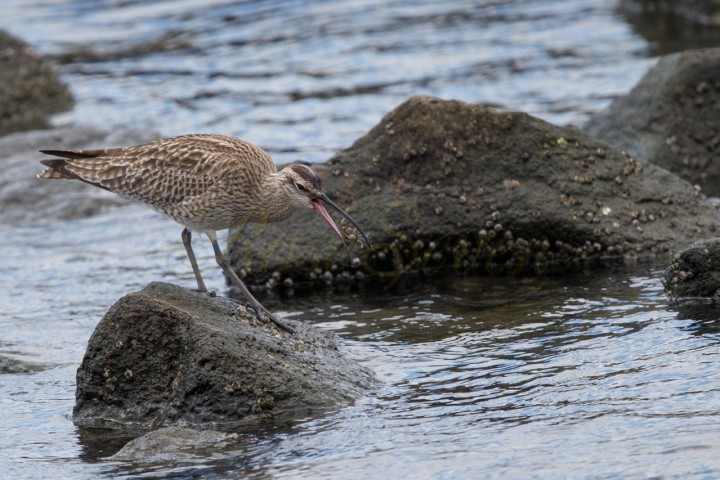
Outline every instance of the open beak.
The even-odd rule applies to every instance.
[[[326,220],[326,221],[337,234],[340,238],[344,245],[349,257],[351,256],[344,241],[344,235],[330,216],[323,203],[335,210],[354,226],[360,233],[366,242],[368,247],[372,248],[371,244],[367,236],[360,226],[352,217],[333,202],[324,193],[318,198],[312,198],[310,201],[315,211]]]

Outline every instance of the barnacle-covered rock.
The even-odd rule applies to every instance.
[[[596,137],[675,173],[688,181],[702,186],[704,192],[710,195],[720,195],[720,47],[678,53],[661,57],[656,65],[648,71],[630,93],[617,99],[605,110],[597,113],[588,122],[586,130]]]
[[[222,297],[212,297],[165,283],[152,283],[141,291],[126,295],[109,310],[92,335],[77,375],[76,403],[72,417],[79,426],[125,427],[132,426],[149,429],[178,425],[202,427],[252,425],[270,420],[283,420],[349,404],[380,384],[373,372],[347,357],[341,352],[333,335],[301,322],[286,320],[296,331],[291,335],[271,324],[259,323],[255,315],[238,309],[237,305]]]
[[[713,238],[696,242],[677,254],[673,259],[670,265],[660,276],[666,293],[672,302],[693,301],[720,301],[720,238]]]
[[[295,289],[305,282],[351,284],[363,281],[385,284],[442,273],[511,274],[557,273],[645,259],[667,258],[694,241],[714,235],[720,223],[718,212],[694,186],[665,170],[598,141],[577,130],[556,126],[524,113],[502,113],[484,106],[421,96],[410,99],[386,115],[378,125],[348,148],[315,168],[324,179],[326,193],[359,221],[373,242],[373,249],[362,249],[353,241],[347,243],[357,260],[349,264],[341,244],[309,212],[299,212],[283,225],[250,226],[230,236],[230,259],[248,283],[261,286],[281,286],[290,278]]]

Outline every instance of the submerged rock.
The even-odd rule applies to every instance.
[[[307,414],[316,410],[348,404],[380,383],[373,373],[342,354],[333,335],[297,321],[285,320],[297,331],[293,335],[259,322],[253,314],[240,311],[237,305],[221,297],[215,298],[168,284],[151,283],[144,290],[126,295],[110,309],[91,336],[84,359],[78,371],[74,421],[80,426],[111,425],[153,427],[176,425],[240,425]]]
[[[0,355],[0,375],[5,374],[32,373],[48,369],[47,366],[23,361],[12,358],[6,356]]]
[[[715,301],[720,301],[720,237],[696,242],[675,256],[671,264],[660,276],[666,293],[672,302],[686,300],[709,299]]]
[[[88,126],[73,126],[47,130],[43,130],[13,133],[0,138],[0,167],[3,173],[0,177],[0,220],[12,224],[29,224],[45,222],[51,219],[68,219],[88,216],[113,207],[127,204],[129,201],[107,191],[76,181],[50,181],[38,179],[37,174],[44,168],[40,161],[44,156],[38,150],[44,148],[68,149],[81,148],[101,148],[139,143],[159,137],[157,133],[135,130],[117,130],[113,132],[107,132]]]
[[[314,166],[324,180],[326,193],[339,205],[346,208],[366,230],[375,248],[361,250],[354,241],[348,242],[356,257],[351,268],[341,245],[308,208],[278,226],[250,226],[230,236],[230,258],[238,273],[255,286],[296,285],[306,282],[351,283],[370,278],[373,283],[390,284],[408,276],[451,272],[491,274],[513,273],[526,274],[562,272],[604,264],[668,256],[696,240],[713,234],[720,223],[718,212],[691,185],[663,169],[613,149],[573,129],[555,126],[523,113],[501,113],[482,106],[427,97],[413,97],[388,114],[371,131],[324,164]]]
[[[30,46],[0,29],[0,101],[0,135],[15,131],[46,127],[48,115],[69,109],[74,103],[67,87],[59,81],[58,76],[51,64]]]
[[[215,451],[237,440],[238,434],[179,427],[165,427],[150,432],[130,441],[120,450],[108,459],[112,461],[127,461],[147,463],[191,461],[199,456],[204,450],[211,449]]]
[[[654,67],[650,69],[628,95],[617,99],[606,110],[592,116],[585,129],[596,137],[675,173],[689,181],[703,186],[703,192],[714,195],[720,194],[720,47],[683,52],[662,57]]]

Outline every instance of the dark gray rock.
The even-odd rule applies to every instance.
[[[684,52],[663,57],[646,74],[628,95],[617,99],[605,110],[592,117],[586,126],[586,131],[596,137],[677,174],[689,181],[701,185],[707,194],[720,195],[720,47]]]
[[[234,433],[229,433],[180,427],[165,427],[150,432],[130,441],[119,451],[110,457],[110,461],[129,461],[137,463],[159,463],[192,461],[201,456],[207,456],[207,450],[216,451],[225,447],[238,439],[238,435]]]
[[[379,382],[372,372],[346,357],[340,352],[334,336],[301,322],[285,319],[297,332],[291,335],[258,321],[253,314],[239,311],[236,305],[223,298],[214,298],[168,284],[152,283],[142,291],[126,295],[110,309],[91,336],[84,359],[78,371],[74,420],[79,426],[112,425],[152,427],[176,425],[201,425],[210,424],[231,426],[287,418],[348,404],[377,386]]]
[[[0,178],[0,220],[12,224],[31,224],[56,219],[64,220],[74,218],[89,216],[107,209],[127,204],[129,201],[107,191],[76,181],[42,180],[35,177],[45,168],[39,161],[45,157],[38,150],[43,148],[62,149],[85,148],[101,148],[134,144],[160,137],[157,133],[135,130],[119,130],[112,132],[105,132],[89,126],[72,126],[47,130],[43,130],[13,133],[0,138],[0,167],[2,171]]]
[[[666,293],[672,302],[694,299],[711,299],[715,301],[720,300],[720,238],[714,238],[694,243],[674,257],[671,264],[660,276]]]
[[[671,0],[621,0],[618,4],[618,8],[623,12],[636,15],[647,15],[656,16],[660,14],[670,14],[679,16],[692,24],[717,27],[720,26],[720,1],[716,0],[685,0],[681,1]]]
[[[73,102],[69,89],[59,81],[58,76],[50,63],[36,52],[32,47],[3,31],[0,31],[0,135],[15,131],[46,127],[48,115],[72,108]]]
[[[235,267],[250,285],[265,286],[319,282],[350,284],[366,278],[376,284],[389,284],[411,276],[450,272],[491,274],[508,273],[528,274],[570,271],[597,265],[666,257],[716,230],[720,221],[717,211],[691,185],[663,169],[617,151],[577,130],[555,126],[523,113],[501,113],[485,107],[427,97],[413,97],[385,116],[380,123],[348,149],[315,168],[325,180],[327,194],[361,223],[374,243],[374,250],[360,250],[357,244],[350,242],[359,260],[352,269],[334,233],[309,209],[276,226],[250,226],[230,236],[230,257]]]

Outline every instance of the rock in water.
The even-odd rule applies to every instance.
[[[715,301],[720,301],[720,237],[696,242],[675,256],[671,264],[660,276],[666,293],[672,302],[687,300],[698,300],[703,299]]]
[[[1,30],[0,31],[0,99],[0,136],[15,131],[47,127],[49,114],[67,110],[72,107],[73,102],[69,89],[59,81],[58,76],[51,64],[29,45]]]
[[[178,462],[191,461],[208,450],[216,451],[237,440],[238,436],[236,433],[228,433],[216,431],[200,430],[182,427],[165,427],[152,431],[129,442],[109,459],[113,461],[129,461],[139,463]]]
[[[653,49],[662,49],[664,40],[668,42],[676,41],[677,32],[682,32],[683,45],[692,44],[697,39],[706,39],[708,34],[712,35],[713,30],[707,27],[720,27],[720,3],[716,0],[686,0],[682,1],[652,0],[620,0],[617,4],[617,10],[627,16],[630,24],[643,27],[637,29],[637,33],[642,35],[651,42],[656,43]],[[666,32],[658,36],[658,32]],[[669,31],[676,32],[668,35]]]
[[[245,282],[257,285],[299,285],[310,281],[343,284],[368,279],[375,284],[391,285],[397,281],[444,273],[515,274],[564,273],[608,264],[668,258],[694,241],[713,235],[720,225],[718,210],[687,182],[658,167],[614,149],[574,129],[555,126],[524,113],[502,113],[483,106],[428,97],[413,97],[386,115],[376,127],[324,164],[315,166],[330,197],[349,211],[366,230],[375,248],[361,250],[353,240],[348,242],[357,258],[350,267],[341,245],[322,229],[313,227],[312,211],[302,212],[277,227],[250,226],[231,235],[230,257],[236,270],[245,275]]]
[[[202,425],[212,422],[216,425],[252,424],[271,418],[284,418],[307,414],[317,409],[346,405],[380,384],[373,372],[342,355],[334,336],[304,323],[288,320],[297,333],[290,335],[270,325],[259,323],[253,314],[239,311],[238,306],[223,298],[214,298],[169,284],[152,283],[141,291],[128,294],[113,306],[98,325],[90,339],[84,359],[78,371],[74,421],[80,426],[137,425],[149,428],[173,425]]]
[[[594,115],[587,124],[586,130],[596,137],[677,174],[688,181],[699,184],[707,194],[720,195],[720,85],[720,47],[678,53],[662,57],[655,66],[648,71],[628,95],[618,98],[605,110]]]

